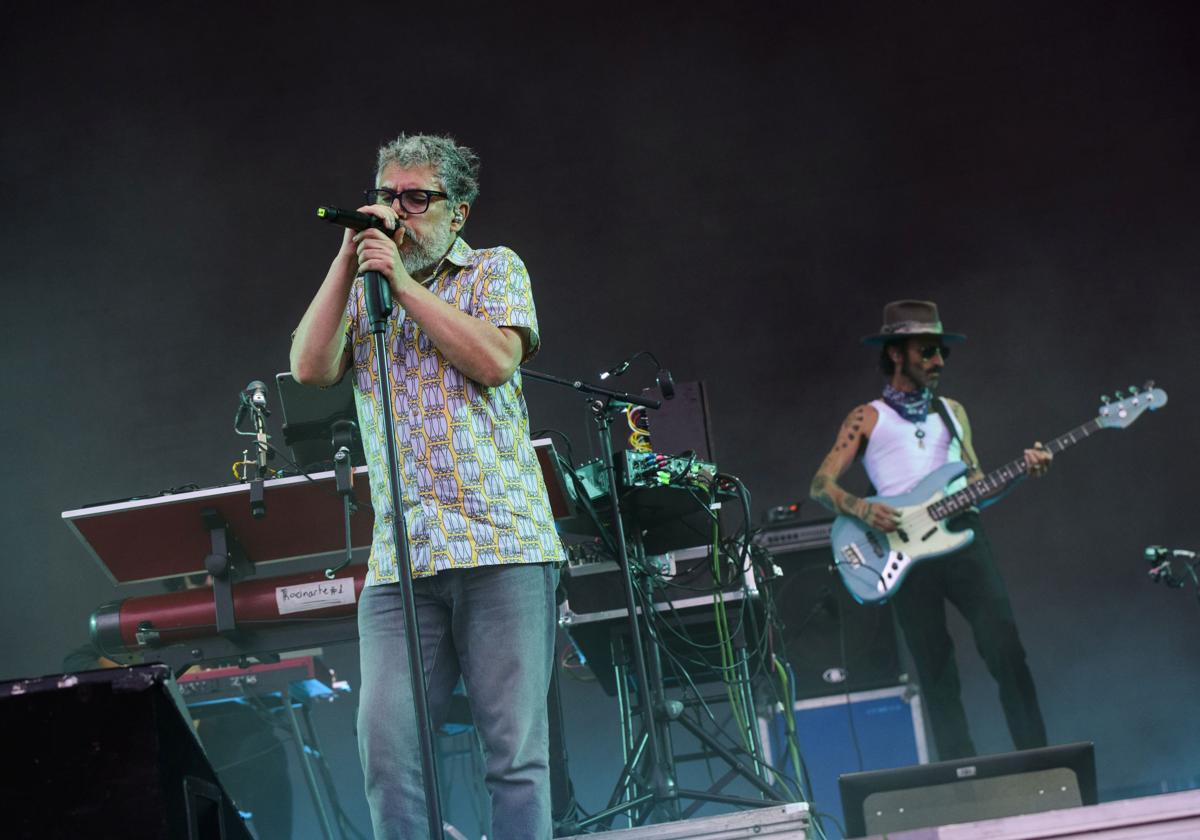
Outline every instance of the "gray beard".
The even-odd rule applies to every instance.
[[[445,256],[457,234],[451,230],[446,230],[443,234],[437,235],[427,241],[421,241],[411,230],[406,234],[405,241],[406,249],[401,247],[400,252],[401,261],[409,275],[414,277],[430,270]]]

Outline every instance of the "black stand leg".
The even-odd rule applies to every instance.
[[[343,501],[343,514],[346,549],[343,559],[337,564],[327,568],[324,573],[327,579],[333,580],[339,571],[349,565],[353,559],[352,535],[350,519],[351,515],[357,512],[358,505],[353,486],[353,466],[351,454],[351,448],[358,426],[351,420],[338,420],[332,424],[332,439],[334,450],[334,468],[336,489]]]
[[[286,690],[281,697],[291,733],[297,751],[297,755],[314,809],[317,814],[323,837],[327,840],[333,840],[333,831],[325,805],[321,797],[314,768],[315,757],[303,735],[295,711],[295,707]]]
[[[638,711],[643,729],[647,736],[647,757],[650,765],[648,785],[656,802],[667,802],[674,797],[675,780],[664,770],[661,734],[657,727],[656,707],[660,699],[656,687],[650,682],[642,644],[642,637],[624,527],[622,521],[610,430],[612,406],[605,401],[594,406],[595,418],[603,462],[607,473],[609,498],[612,514],[612,527],[617,547],[617,562],[621,569],[635,678],[638,686]]]
[[[237,628],[235,619],[232,587],[235,577],[247,575],[246,561],[239,554],[236,545],[228,533],[228,526],[219,512],[212,508],[205,508],[201,513],[205,528],[209,531],[212,551],[205,559],[205,569],[211,577],[214,600],[216,632],[223,635],[234,632]]]
[[[381,391],[381,412],[388,462],[393,532],[404,612],[406,640],[413,699],[418,733],[430,840],[442,840],[443,834],[433,732],[416,618],[409,547],[404,518],[403,493],[392,409],[393,404],[386,341],[387,321],[392,309],[390,289],[386,280],[377,271],[364,274],[364,290],[373,334],[376,369]]]

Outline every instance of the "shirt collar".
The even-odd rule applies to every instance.
[[[459,236],[454,241],[447,253],[444,259],[461,268],[471,265],[473,252],[469,245]]]

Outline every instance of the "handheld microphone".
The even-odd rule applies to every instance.
[[[369,271],[364,274],[367,309],[373,331],[382,333],[385,329],[385,323],[393,308],[390,288],[380,273],[375,271]],[[357,231],[373,228],[378,230],[390,237],[396,233],[398,228],[388,228],[384,220],[371,215],[330,206],[322,206],[317,208],[317,216],[325,221]]]
[[[356,231],[360,231],[370,228],[377,229],[390,236],[397,231],[393,228],[389,228],[383,220],[377,217],[355,211],[346,210],[330,206],[322,206],[317,208],[317,217],[326,221]]]

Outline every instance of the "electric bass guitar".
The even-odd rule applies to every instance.
[[[897,529],[889,533],[869,528],[861,519],[845,515],[838,516],[832,526],[831,539],[835,565],[851,594],[861,603],[879,602],[892,596],[915,564],[956,551],[968,545],[974,538],[974,530],[950,531],[946,525],[950,519],[1002,491],[1011,483],[1025,476],[1028,466],[1022,456],[951,494],[945,489],[968,471],[967,464],[950,462],[931,472],[910,491],[901,495],[868,497],[868,501],[884,503],[897,509],[901,515]],[[1167,403],[1167,393],[1148,382],[1139,393],[1133,386],[1125,393],[1118,392],[1114,400],[1104,396],[1098,415],[1092,420],[1050,441],[1045,448],[1055,455],[1104,428],[1125,429],[1146,411],[1160,408]]]

